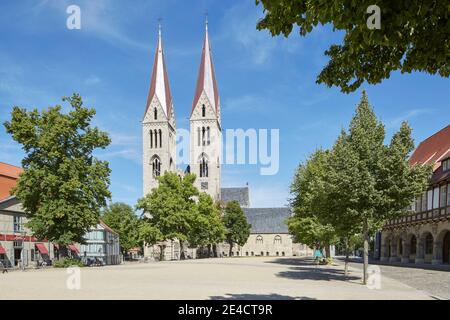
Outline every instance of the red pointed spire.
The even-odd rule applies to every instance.
[[[214,68],[209,40],[208,31],[208,23],[206,19],[205,31],[205,35],[202,53],[195,94],[192,107],[192,111],[193,111],[203,91],[204,91],[215,111],[219,116],[220,110],[220,101]]]
[[[159,25],[157,47],[154,60],[153,69],[151,77],[150,87],[146,107],[146,114],[152,99],[155,95],[161,104],[164,112],[167,118],[171,117],[173,105],[172,104],[172,100],[167,72],[162,44],[161,29],[161,25]]]

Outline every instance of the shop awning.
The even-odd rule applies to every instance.
[[[6,254],[6,250],[0,245],[0,254]]]
[[[71,251],[76,253],[79,254],[79,252],[78,248],[74,245],[70,245],[68,246]]]
[[[36,247],[40,253],[41,254],[43,254],[48,255],[49,253],[47,249],[44,244],[40,243],[38,243],[34,245],[36,246]]]

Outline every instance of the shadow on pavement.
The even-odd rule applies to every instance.
[[[291,265],[296,266],[301,265],[299,266],[306,265],[314,265],[314,258],[310,257],[299,257],[295,258],[279,258],[274,260],[268,261],[265,262],[268,263],[286,265]]]
[[[316,267],[303,267],[297,266],[290,268],[290,271],[283,271],[278,273],[277,276],[291,279],[304,280],[332,281],[341,281],[358,280],[361,278],[354,276],[345,276],[344,272],[343,270],[327,267],[320,266]]]
[[[294,297],[285,295],[275,294],[276,293],[268,294],[232,294],[228,293],[223,296],[211,296],[210,299],[213,300],[316,300],[315,298],[307,297]]]

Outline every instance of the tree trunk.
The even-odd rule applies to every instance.
[[[165,254],[165,247],[167,246],[163,245],[158,246],[160,247],[160,261],[164,261],[165,259],[164,260]]]
[[[184,249],[184,245],[183,241],[180,240],[179,243],[180,241],[180,260],[184,260],[185,258]]]
[[[365,285],[367,284],[368,276],[367,272],[368,267],[368,263],[369,243],[369,239],[368,230],[367,219],[364,223],[363,230],[364,249],[363,256],[363,284]]]
[[[346,238],[345,241],[345,276],[348,276],[348,265],[349,253],[348,242],[348,238]]]
[[[233,256],[232,255],[233,242],[231,240],[229,243],[229,257]]]
[[[209,258],[211,257],[211,244],[209,244],[207,248],[208,259]]]
[[[330,244],[326,243],[325,244],[325,258],[330,258]]]
[[[214,258],[218,257],[217,250],[217,244],[213,244],[213,248],[212,246],[213,250],[213,257],[216,257]]]

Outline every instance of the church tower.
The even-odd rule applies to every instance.
[[[210,47],[208,32],[208,24],[206,21],[204,42],[201,57],[200,65],[197,82],[190,118],[190,172],[196,174],[197,178],[195,184],[198,189],[211,195],[214,200],[220,200],[221,153],[222,143],[222,134],[220,112],[220,102]]]
[[[156,177],[160,176],[166,171],[176,171],[176,130],[174,112],[167,71],[164,56],[161,34],[161,27],[159,25],[157,45],[151,77],[150,87],[148,95],[144,117],[142,124],[143,128],[143,191],[144,195],[148,194],[152,189],[157,187],[157,182]]]

